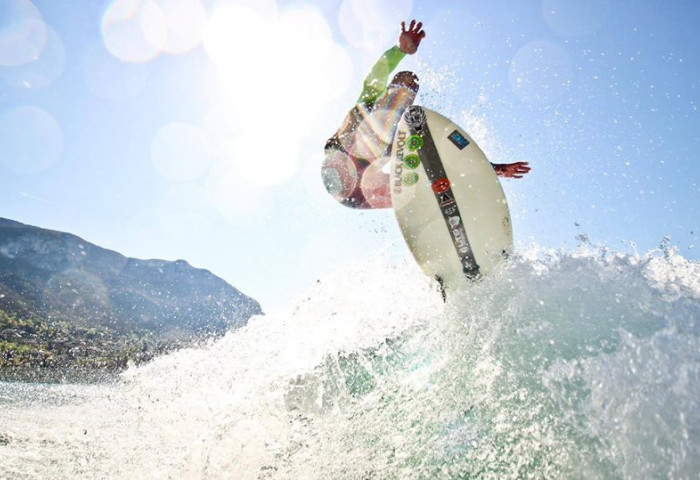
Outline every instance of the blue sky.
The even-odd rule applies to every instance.
[[[390,251],[408,257],[391,211],[359,212],[339,206],[324,192],[319,173],[323,145],[356,98],[364,75],[379,55],[396,41],[400,19],[422,19],[427,35],[417,54],[404,60],[399,68],[415,70],[422,82],[418,100],[463,124],[495,164],[527,159],[534,169],[525,179],[503,181],[512,212],[516,247],[572,247],[581,233],[616,250],[644,252],[657,247],[666,234],[686,259],[699,259],[700,103],[699,2],[685,1],[540,0],[536,1],[332,0],[327,1],[99,0],[3,0],[0,4],[0,216],[73,234],[131,257],[181,259],[219,275],[272,310],[286,307],[327,271]]]

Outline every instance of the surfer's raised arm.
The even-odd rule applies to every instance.
[[[415,54],[425,35],[420,21],[412,20],[408,26],[402,21],[398,42],[383,53],[364,80],[359,97],[336,132],[327,140],[324,150],[324,159],[321,170],[324,185],[328,191],[339,203],[352,208],[391,208],[391,197],[389,187],[389,175],[381,170],[387,162],[390,145],[398,122],[406,108],[413,104],[419,87],[418,78],[413,72],[407,71],[398,72],[389,83],[389,76],[405,56]]]
[[[521,178],[531,170],[528,162],[517,162],[510,164],[492,164],[495,171],[498,176],[506,178],[514,178],[518,179]]]

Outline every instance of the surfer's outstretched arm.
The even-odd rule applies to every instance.
[[[498,176],[506,178],[521,178],[531,170],[528,162],[517,162],[509,164],[493,164],[493,168]]]
[[[347,114],[336,134],[332,137],[344,144],[348,142],[348,138],[356,131],[359,124],[363,122],[367,114],[375,107],[386,107],[382,105],[375,105],[379,99],[385,100],[382,104],[386,103],[388,77],[396,68],[402,59],[408,54],[415,54],[425,34],[422,28],[422,23],[412,20],[407,30],[404,21],[401,22],[401,30],[397,44],[386,50],[373,66],[363,83],[363,87],[354,107]],[[399,72],[394,77],[388,87],[404,87],[414,93],[418,91],[418,80],[416,75],[411,72]]]
[[[413,104],[418,88],[418,77],[411,72],[398,72],[387,86],[389,76],[407,54],[414,54],[425,36],[421,23],[413,20],[407,29],[405,22],[401,22],[401,31],[396,45],[384,52],[363,82],[363,88],[355,105],[348,113],[337,131],[326,143],[322,173],[324,184],[331,195],[341,204],[354,208],[387,208],[391,206],[388,175],[382,171],[383,162],[377,160],[385,157],[397,123],[405,108]]]
[[[388,77],[396,68],[400,62],[407,54],[411,55],[416,53],[421,41],[425,37],[425,33],[422,29],[422,23],[412,20],[407,31],[405,22],[401,22],[401,31],[398,41],[398,45],[393,46],[384,53],[375,64],[366,78],[363,83],[363,89],[356,103],[362,105],[371,107],[387,90]]]

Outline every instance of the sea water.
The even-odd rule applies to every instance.
[[[376,261],[327,275],[286,311],[253,318],[247,326],[201,348],[183,350],[130,369],[115,383],[96,385],[0,384],[0,478],[412,479],[505,478],[584,478],[588,479],[697,478],[700,467],[700,263],[687,260],[669,248],[643,254],[622,253],[585,245],[570,251],[549,251],[533,248],[511,258],[502,270],[459,293],[450,293],[445,303],[436,286],[410,262]]]

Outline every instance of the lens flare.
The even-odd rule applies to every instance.
[[[187,52],[192,50],[201,42],[204,26],[208,17],[206,11],[199,0],[156,0],[164,16],[167,27],[168,33],[167,41],[164,47],[165,52],[172,54],[178,54]]]
[[[157,3],[151,0],[114,0],[105,12],[102,21],[101,28],[104,44],[111,54],[122,60],[133,62],[143,62],[151,60],[161,53],[166,46],[168,35],[167,22],[165,16]]]
[[[2,76],[6,83],[14,87],[31,89],[38,88],[43,88],[49,86],[57,79],[61,76],[64,71],[66,62],[64,45],[60,37],[53,28],[46,26],[46,43],[45,47],[36,60],[29,63],[11,68],[2,69]]]
[[[0,66],[16,66],[28,64],[40,57],[45,47],[47,35],[45,23],[39,11],[29,0],[4,0],[0,4]]]

